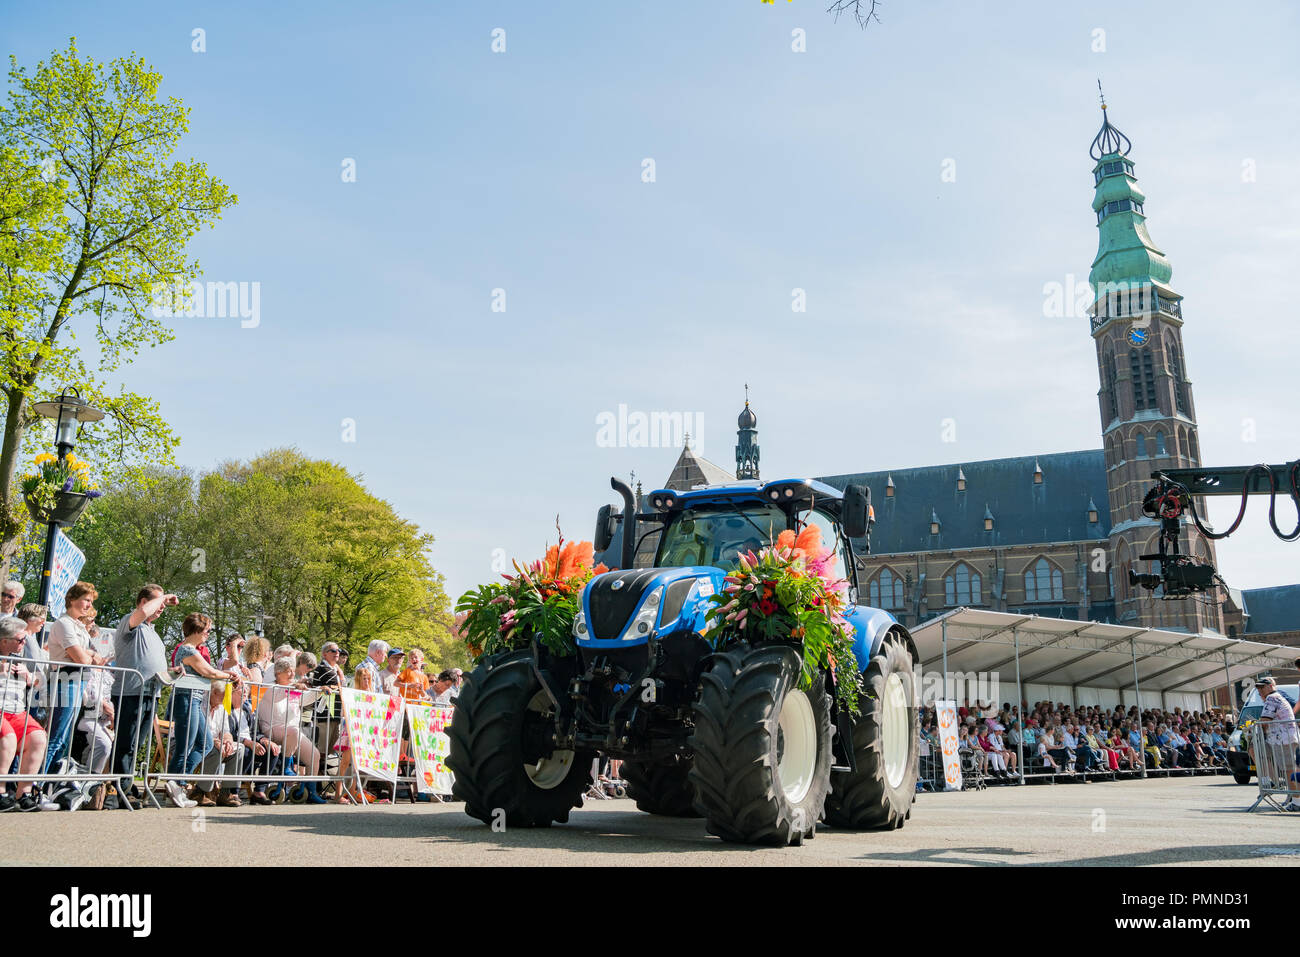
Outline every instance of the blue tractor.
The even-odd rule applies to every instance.
[[[621,530],[621,569],[598,575],[586,585],[573,627],[577,655],[557,657],[534,641],[530,650],[483,657],[462,688],[449,732],[456,793],[469,814],[487,823],[534,827],[566,821],[589,786],[592,761],[600,754],[624,760],[623,774],[640,809],[653,814],[703,817],[708,831],[729,842],[787,845],[813,838],[819,820],[839,829],[902,828],[914,798],[918,767],[916,648],[907,630],[885,611],[860,604],[853,542],[865,549],[870,527],[869,490],[859,485],[840,490],[813,480],[754,481],[649,494],[653,512],[638,515],[629,487],[612,478],[625,507],[601,507],[594,544],[605,551]],[[739,554],[768,544],[786,529],[801,530],[808,522],[819,525],[825,543],[835,543],[851,587],[848,617],[856,631],[855,655],[864,682],[857,716],[837,709],[830,674],[818,674],[809,690],[799,689],[801,655],[797,638],[757,644],[737,641],[716,648],[705,630],[706,612]],[[638,545],[658,533],[653,559]]]

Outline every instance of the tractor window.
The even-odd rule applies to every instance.
[[[684,511],[675,517],[663,534],[657,564],[661,567],[675,567],[696,565],[729,568],[735,564],[739,553],[764,547],[774,540],[786,527],[787,520],[784,511],[774,506],[752,506],[741,509],[710,508]]]
[[[837,535],[835,522],[823,512],[814,509],[800,512],[797,517],[798,528],[801,529],[807,524],[817,525],[821,532],[823,546],[835,550],[838,559],[844,559],[839,550],[840,543]],[[843,561],[837,560],[830,570],[838,577],[843,577],[845,565]]]

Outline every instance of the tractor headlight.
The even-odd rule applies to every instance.
[[[654,629],[661,602],[663,591],[663,586],[659,585],[646,596],[640,609],[635,617],[622,636],[624,640],[636,639],[644,636]]]
[[[584,611],[579,611],[575,617],[573,627],[573,636],[580,639],[588,636],[588,629]]]

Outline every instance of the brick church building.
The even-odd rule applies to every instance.
[[[876,516],[869,553],[858,567],[864,602],[888,610],[910,627],[957,606],[1185,631],[1270,637],[1261,640],[1300,645],[1300,586],[1224,592],[1171,602],[1129,584],[1128,573],[1159,570],[1139,556],[1156,552],[1159,522],[1142,514],[1141,505],[1156,469],[1193,467],[1201,464],[1192,386],[1183,356],[1184,301],[1172,284],[1172,265],[1148,233],[1144,194],[1138,185],[1129,140],[1104,116],[1091,148],[1098,247],[1089,278],[1095,295],[1089,318],[1099,371],[1098,406],[1102,447],[1087,450],[819,477],[831,486],[868,485]],[[759,477],[757,420],[747,401],[739,419],[736,477],[685,447],[664,487],[679,488]],[[1215,564],[1215,546],[1187,522],[1183,532],[1182,551]],[[1253,599],[1261,614],[1250,614]]]

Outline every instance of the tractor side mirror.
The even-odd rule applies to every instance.
[[[867,538],[869,531],[870,491],[865,485],[850,485],[845,488],[842,507],[841,524],[845,535],[852,539]]]
[[[603,552],[610,547],[619,518],[615,506],[607,504],[600,507],[597,516],[595,532],[593,539],[593,544],[596,551]]]

